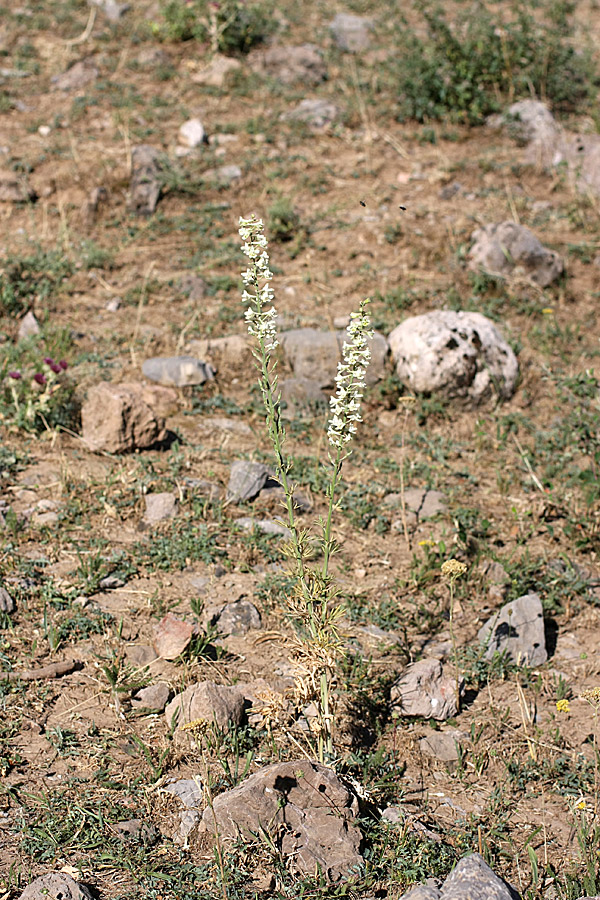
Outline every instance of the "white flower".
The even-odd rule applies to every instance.
[[[269,259],[267,251],[267,240],[263,233],[263,222],[253,216],[246,219],[239,217],[239,233],[244,241],[242,249],[252,264],[241,274],[245,288],[242,294],[243,302],[249,304],[245,316],[249,333],[258,339],[262,352],[271,353],[278,345],[276,333],[276,322],[277,314],[273,304],[274,292],[269,283],[273,275],[269,267]]]
[[[365,311],[368,300],[361,302],[359,311],[351,314],[351,321],[347,330],[349,341],[344,342],[342,350],[342,360],[338,364],[338,371],[335,379],[336,385],[336,394],[330,398],[331,415],[327,433],[330,444],[338,450],[348,443],[356,432],[356,423],[361,421],[360,406],[365,385],[364,379],[371,355],[367,342],[374,332],[369,329],[370,320]]]

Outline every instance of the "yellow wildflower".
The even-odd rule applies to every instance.
[[[456,559],[452,558],[447,560],[442,564],[441,569],[442,575],[450,580],[454,580],[464,575],[467,570],[467,565]]]
[[[568,699],[561,699],[556,702],[556,708],[559,713],[570,713],[570,705]]]

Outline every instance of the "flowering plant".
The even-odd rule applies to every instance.
[[[48,356],[43,358],[42,364],[35,367],[33,372],[22,368],[0,371],[0,421],[5,421],[17,429],[32,432],[47,430],[60,426],[72,425],[75,411],[74,390],[66,375],[68,364],[64,359],[57,361]]]
[[[242,297],[247,306],[245,317],[249,332],[256,340],[254,354],[259,372],[259,382],[266,414],[267,430],[275,453],[277,478],[283,487],[288,527],[292,536],[286,550],[291,559],[295,585],[294,594],[286,599],[297,628],[297,636],[293,646],[296,669],[296,695],[303,704],[315,703],[317,751],[320,761],[333,759],[334,688],[336,663],[344,652],[338,625],[344,609],[336,602],[337,590],[329,571],[330,560],[337,547],[332,536],[332,523],[343,464],[351,452],[349,444],[361,419],[360,408],[370,356],[368,340],[373,334],[366,311],[368,301],[361,302],[359,311],[352,314],[335,381],[336,390],[330,401],[330,415],[327,432],[331,475],[326,494],[328,504],[326,516],[319,522],[320,533],[318,537],[323,561],[320,566],[310,566],[309,532],[298,528],[295,516],[290,461],[284,451],[285,431],[280,414],[280,395],[273,351],[277,348],[276,311],[273,305],[274,293],[269,282],[272,277],[262,221],[253,217],[240,220],[239,233],[244,242],[243,250],[251,265],[241,275],[245,286]]]

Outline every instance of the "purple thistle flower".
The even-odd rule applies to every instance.
[[[8,371],[8,376],[13,379],[18,380],[22,378],[22,376],[21,372],[17,371],[10,371],[9,373]]]
[[[50,357],[45,357],[43,360],[43,362],[51,367],[53,364],[54,366],[54,360]]]
[[[59,361],[59,363],[60,369],[64,371],[65,370],[68,368],[68,363],[63,359]]]
[[[49,365],[53,373],[58,374],[63,371],[62,370],[61,366],[57,363],[53,361],[49,364]]]
[[[38,384],[42,386],[46,385],[47,381],[46,376],[42,373],[37,373],[33,376],[33,380]]]

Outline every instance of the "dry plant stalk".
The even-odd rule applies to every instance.
[[[449,581],[450,595],[450,599],[449,622],[455,669],[455,694],[456,698],[457,712],[460,712],[461,705],[460,688],[460,676],[458,664],[454,626],[454,605],[455,584],[456,580],[464,575],[467,570],[466,564],[458,560],[452,558],[445,561],[441,567],[442,576]]]
[[[334,757],[333,739],[336,667],[344,651],[338,625],[344,609],[336,600],[338,593],[329,570],[330,559],[338,548],[332,534],[333,515],[339,504],[336,493],[340,483],[343,464],[350,454],[349,444],[361,419],[360,408],[370,356],[368,340],[373,334],[366,311],[367,300],[361,303],[359,311],[352,314],[336,377],[336,393],[330,400],[331,413],[327,433],[331,476],[326,493],[328,504],[326,516],[319,521],[317,539],[323,562],[318,566],[311,565],[313,537],[309,531],[298,528],[295,516],[290,460],[284,452],[285,432],[280,413],[280,394],[273,353],[278,345],[276,330],[276,311],[273,305],[274,293],[269,283],[272,277],[262,221],[252,216],[246,219],[240,218],[240,235],[244,241],[243,250],[251,263],[242,276],[245,287],[242,298],[247,305],[245,316],[250,334],[256,339],[257,347],[254,351],[265,410],[267,431],[274,450],[276,474],[284,492],[287,525],[291,538],[284,551],[289,558],[295,586],[285,605],[297,629],[292,651],[296,669],[296,703],[300,706],[314,701],[317,711],[316,721],[317,755],[320,762],[332,761]]]

